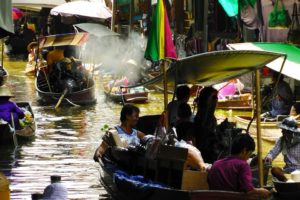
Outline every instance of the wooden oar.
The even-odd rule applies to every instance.
[[[13,136],[13,141],[16,148],[18,146],[18,142],[17,139],[15,126],[14,121],[13,113],[11,113],[11,118],[13,130],[14,131]]]
[[[68,92],[68,88],[65,88],[63,92],[56,105],[55,108],[56,110],[60,105],[61,103],[64,98],[64,97],[67,93]]]

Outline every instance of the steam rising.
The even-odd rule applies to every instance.
[[[146,61],[144,57],[145,46],[147,41],[140,34],[132,32],[127,38],[123,38],[120,36],[107,36],[99,38],[91,36],[83,50],[82,54],[82,58],[83,62],[95,64],[99,66],[100,70],[109,73],[114,74],[118,76],[127,76],[132,84],[139,79],[139,72],[144,68]]]

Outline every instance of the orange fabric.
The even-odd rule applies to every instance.
[[[47,62],[48,66],[52,66],[54,63],[63,59],[64,59],[64,50],[60,49],[55,49],[51,51],[50,51],[47,56]]]

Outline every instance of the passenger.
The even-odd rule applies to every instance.
[[[293,102],[293,94],[291,89],[288,83],[283,80],[284,76],[279,73],[274,71],[273,74],[272,78],[273,84],[272,82],[273,90],[273,95],[271,105],[271,111],[262,114],[262,117],[269,118],[273,118],[278,116],[279,115],[289,115],[290,110]],[[277,85],[276,86],[277,80],[278,79],[279,79]]]
[[[177,114],[178,106],[182,103],[186,103],[189,101],[190,95],[190,89],[188,86],[184,85],[183,86],[179,86],[176,90],[176,100],[170,102],[167,107],[168,115],[168,122],[169,126],[174,124],[175,123],[177,118]]]
[[[54,49],[49,52],[46,57],[48,68],[48,72],[50,73],[52,72],[54,63],[60,61],[64,59],[64,52],[63,47],[58,47]]]
[[[193,124],[192,120],[191,122],[192,113],[191,108],[188,103],[183,103],[179,105],[177,114],[178,118],[176,122],[175,121],[175,126],[177,134],[177,138],[179,141],[182,140],[186,141],[188,143],[193,143],[190,141],[190,137],[187,135],[190,128],[192,128]]]
[[[297,169],[300,170],[300,131],[298,128],[297,121],[291,117],[288,117],[283,120],[279,125],[279,126],[282,130],[282,136],[276,141],[275,145],[269,152],[266,156],[264,160],[267,162],[272,163],[273,160],[281,153],[283,154],[285,165],[283,169],[285,172],[290,173]]]
[[[28,53],[29,51],[28,56],[28,64],[32,65],[32,63],[33,65],[36,59],[36,58],[37,42],[31,42],[27,47]]]
[[[200,92],[199,96],[196,101],[197,101],[197,111],[196,115],[194,119],[194,124],[193,129],[191,129],[192,133],[190,133],[193,137],[193,144],[201,151],[204,161],[208,163],[212,163],[219,158],[218,157],[219,152],[217,152],[218,148],[215,147],[218,142],[216,137],[217,127],[217,121],[214,115],[218,99],[217,95],[218,91],[212,87],[204,87]]]
[[[67,200],[68,198],[68,193],[67,189],[61,182],[61,177],[59,176],[51,176],[51,184],[47,186],[44,190],[43,196],[43,200]]]
[[[22,129],[21,125],[19,123],[19,119],[21,119],[25,116],[23,111],[13,102],[9,101],[10,98],[13,97],[13,96],[8,87],[6,86],[1,86],[0,89],[0,118],[9,123],[12,125],[11,116],[11,112],[13,115],[15,128],[18,130]]]
[[[208,173],[208,178],[209,188],[213,190],[224,190],[229,191],[242,192],[246,193],[250,195],[258,195],[264,197],[271,195],[269,191],[263,188],[254,188],[252,182],[252,178],[251,169],[247,162],[251,154],[255,149],[255,144],[253,139],[247,134],[242,134],[235,137],[233,141],[231,155],[221,160],[216,161],[211,168]]]
[[[129,146],[130,145],[135,146],[139,144],[141,139],[145,136],[144,133],[140,132],[133,127],[136,127],[139,117],[139,113],[140,111],[138,107],[128,104],[124,106],[123,107],[121,111],[120,116],[121,125],[119,125],[114,127],[117,131],[120,137],[126,140]],[[99,158],[101,158],[109,146],[106,142],[102,141],[102,142],[95,152],[94,159],[97,163],[99,160]]]

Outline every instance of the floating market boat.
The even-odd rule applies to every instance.
[[[89,72],[85,70],[79,75],[86,77],[81,79],[80,85],[76,80],[75,75],[66,75],[67,78],[63,79],[59,79],[63,82],[61,84],[57,84],[57,82],[49,79],[48,69],[46,65],[46,68],[41,68],[37,70],[37,76],[35,82],[35,86],[42,103],[57,103],[61,99],[63,99],[65,103],[80,105],[93,104],[96,102],[95,91],[95,84],[93,79]],[[56,46],[66,46],[68,45],[79,46],[86,42],[88,35],[87,33],[78,33],[76,34],[72,34],[54,35],[41,38],[39,48],[44,48]],[[81,65],[81,61],[76,61],[75,65]]]
[[[19,142],[25,142],[30,140],[34,138],[37,127],[35,120],[35,117],[31,107],[31,104],[28,102],[17,102],[18,107],[22,108],[25,110],[30,112],[31,114],[31,120],[30,124],[24,124],[24,128],[23,128],[19,130],[15,130],[15,133]],[[1,131],[0,134],[0,143],[3,144],[13,144],[13,133],[14,131],[10,125],[2,120],[2,123],[0,123],[0,127]]]
[[[252,105],[251,94],[244,94],[240,95],[234,95],[234,96],[227,99],[219,99],[217,105],[216,109],[224,109],[241,110],[252,110]]]
[[[128,88],[127,87],[126,92],[121,92],[121,90],[115,91],[110,90],[108,87],[104,87],[104,92],[107,97],[112,100],[116,102],[133,103],[146,103],[144,102],[148,101],[148,97],[149,91],[145,88],[141,86],[140,87],[134,88]]]
[[[161,145],[156,151],[152,151],[147,148],[138,147],[134,149],[121,149],[111,145],[109,149],[101,159],[100,164],[102,170],[100,172],[100,179],[106,189],[114,199],[180,199],[187,200],[191,199],[195,200],[202,199],[208,200],[225,199],[231,200],[246,199],[258,199],[245,193],[222,191],[208,190],[207,183],[203,182],[206,178],[197,179],[201,173],[196,171],[185,170],[184,165],[187,154],[187,149],[165,145]],[[174,68],[169,69],[167,73],[168,81],[175,84],[190,84],[211,85],[229,80],[241,75],[261,68],[266,64],[283,55],[269,52],[245,51],[222,51],[202,54],[178,60]],[[151,85],[156,84],[161,82],[163,77],[159,76],[145,83]],[[152,116],[153,122],[158,116]],[[195,183],[189,185],[186,183]]]

